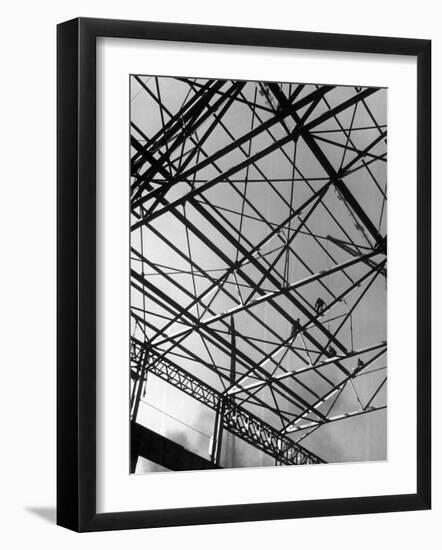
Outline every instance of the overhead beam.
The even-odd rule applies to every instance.
[[[384,247],[384,238],[382,237],[372,221],[343,181],[313,137],[309,130],[308,125],[302,125],[299,129],[300,134],[316,158],[336,187],[339,190],[349,206],[372,236],[379,247]],[[286,97],[277,83],[269,83],[269,87],[277,100],[281,108],[286,108],[289,104]],[[297,125],[301,125],[301,120],[298,114],[292,111],[291,115]],[[355,103],[348,100],[349,106]]]
[[[149,429],[136,422],[131,422],[131,473],[135,472],[138,457],[142,457],[175,472],[176,471],[218,469],[219,466],[204,458],[190,451],[184,447],[160,434]]]
[[[236,403],[231,399],[225,399],[225,408],[223,416],[223,427],[231,433],[267,454],[287,465],[301,463],[322,463],[325,461],[301,445],[294,445],[292,440],[283,434],[279,433],[277,429]],[[216,411],[223,398],[222,394],[213,388],[171,361],[164,358],[150,366],[148,372],[160,378],[210,408]],[[132,348],[133,361],[137,361],[142,346],[133,341]],[[132,379],[136,379],[138,371],[135,366],[131,372]],[[285,453],[285,449],[291,448],[290,453]]]

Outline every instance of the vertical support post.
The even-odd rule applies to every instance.
[[[230,383],[232,387],[236,381],[236,354],[237,350],[236,345],[236,337],[234,316],[231,314],[230,322],[231,344],[231,351],[230,374]],[[229,434],[230,446],[230,453],[232,462],[232,466],[235,466],[236,452],[236,436],[232,434]],[[235,398],[233,395],[230,399],[234,404]]]
[[[130,473],[133,474],[135,473],[137,463],[138,459],[139,458],[137,453],[133,450],[135,449],[131,449],[130,464]]]
[[[216,412],[212,444],[211,453],[211,459],[214,464],[219,465],[221,454],[223,431],[223,425],[226,401],[226,397],[222,397],[219,402]],[[231,350],[230,373],[230,383],[232,386],[235,382],[236,376],[236,339],[234,318],[232,314],[231,319],[231,325],[230,329],[231,337]],[[234,453],[234,439],[232,445],[232,453]],[[229,399],[234,399],[233,397]]]
[[[211,461],[218,466],[220,462],[222,442],[223,428],[223,421],[225,405],[225,401],[223,397],[219,402],[216,412],[215,419],[214,429],[211,452]]]
[[[131,420],[135,422],[137,417],[140,402],[144,383],[147,369],[148,360],[149,356],[147,351],[145,351],[145,354],[141,363],[141,368],[138,369],[138,378],[134,385],[134,390],[132,394],[132,404],[131,402],[132,411]]]
[[[231,324],[230,328],[231,336],[231,351],[230,374],[230,384],[233,385],[236,379],[236,341],[235,326],[234,317],[235,316],[231,315]]]

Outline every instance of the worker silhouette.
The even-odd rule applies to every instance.
[[[324,300],[320,297],[319,296],[315,304],[315,311],[319,314],[321,314],[324,310],[326,306]]]
[[[302,329],[300,321],[300,319],[298,318],[293,322],[292,333],[294,335],[298,334],[301,330]]]

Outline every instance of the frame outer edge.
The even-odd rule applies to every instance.
[[[57,347],[57,524],[76,531],[90,531],[310,517],[429,509],[431,485],[430,368],[424,364],[430,361],[429,336],[430,320],[430,180],[431,46],[428,40],[326,34],[164,23],[80,18],[58,25],[57,90],[57,230]],[[418,377],[417,381],[418,419],[417,494],[324,500],[266,503],[96,514],[96,241],[91,236],[96,234],[96,42],[98,36],[107,36],[229,44],[318,49],[340,51],[412,55],[418,58],[418,197],[418,322]]]
[[[73,530],[78,530],[78,418],[77,414],[78,392],[77,300],[78,296],[77,216],[78,212],[77,198],[78,170],[77,156],[78,152],[78,22],[74,20],[57,25],[57,524]]]
[[[417,110],[417,215],[418,224],[417,233],[417,337],[418,346],[417,355],[417,439],[417,493],[426,509],[431,509],[431,349],[431,41],[427,39],[418,55],[417,64]]]
[[[96,219],[96,69],[96,36],[85,23],[85,19],[78,20],[78,100],[79,104],[78,119],[78,290],[78,409],[79,511],[78,531],[90,531],[90,525],[96,514],[97,489],[96,484],[97,471],[96,464],[97,419],[96,408],[97,326],[96,303],[96,273],[97,255],[96,236],[97,232]]]

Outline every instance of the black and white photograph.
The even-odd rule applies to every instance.
[[[388,460],[387,311],[387,88],[312,83],[248,81],[132,74],[129,78],[130,94],[130,206],[130,466],[132,474],[225,468],[292,466]]]
[[[375,0],[360,10],[353,0],[260,3],[253,0],[133,2],[26,0],[4,4],[2,114],[2,344],[1,548],[27,550],[42,544],[45,550],[147,549],[174,550],[273,550],[279,546],[320,550],[432,550],[441,536],[442,401],[437,393],[442,384],[442,281],[441,150],[442,39],[439,3],[428,0],[398,4]]]

